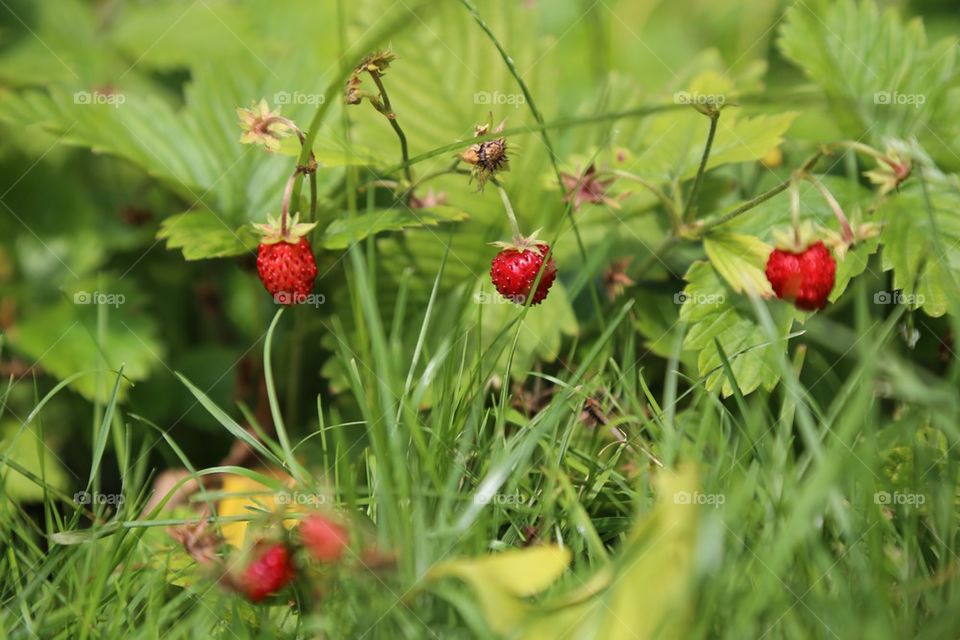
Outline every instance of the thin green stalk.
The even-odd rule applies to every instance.
[[[271,358],[271,351],[274,332],[285,308],[281,307],[275,315],[268,329],[264,345],[263,363],[265,382],[267,389],[268,400],[274,425],[278,440],[284,455],[284,461],[290,472],[297,480],[306,486],[306,479],[293,453],[280,409],[273,377]]]
[[[299,168],[291,174],[286,183],[282,198],[281,215],[280,224],[281,236],[286,236],[288,228],[289,208],[294,186],[300,174]]]
[[[382,101],[382,109],[374,103],[375,108],[385,116],[398,137],[400,144],[405,176],[409,184],[413,184],[414,180],[409,162],[409,155],[407,139],[405,134],[397,119],[381,76],[377,71],[368,71],[370,75],[377,87]]]
[[[316,166],[309,174],[310,190],[310,216],[307,222],[317,222],[317,205],[318,195],[316,171]]]
[[[493,179],[491,181],[494,183],[499,193],[512,229],[514,241],[523,238],[512,204],[506,191],[500,182]]]
[[[849,243],[854,241],[854,234],[849,222],[844,213],[839,203],[833,195],[816,177],[811,174],[806,174],[802,177],[811,182],[824,198],[839,221],[842,231],[844,240]]]
[[[823,155],[822,151],[818,151],[805,161],[792,177],[750,200],[733,210],[716,219],[707,221],[694,229],[699,236],[716,227],[727,223],[786,190],[794,180],[796,176],[807,174]]]
[[[507,128],[499,132],[494,132],[472,138],[470,142],[479,143],[503,137],[507,138],[532,133],[539,133],[546,130],[565,129],[609,122],[635,117],[643,117],[690,107],[683,105],[672,104],[648,105],[615,112],[585,116],[563,118],[546,124],[536,124]],[[452,152],[462,151],[464,147],[464,141],[459,141],[433,149],[411,158],[409,164],[414,165],[441,155],[448,155]],[[384,174],[389,175],[404,168],[402,163],[387,169]]]
[[[690,194],[688,198],[681,217],[686,221],[694,210],[694,204],[697,200],[712,148],[718,125],[721,111],[714,110],[709,113],[710,124],[707,138],[704,147],[699,167]]]

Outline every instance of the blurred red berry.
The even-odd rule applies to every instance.
[[[276,593],[292,581],[295,575],[295,569],[288,548],[283,544],[277,543],[264,548],[254,548],[254,557],[243,572],[240,585],[247,598],[253,602],[259,602]]]
[[[304,519],[299,528],[301,537],[305,548],[316,560],[326,563],[332,563],[338,561],[344,553],[349,542],[349,533],[346,528],[326,517],[321,515],[313,514]]]

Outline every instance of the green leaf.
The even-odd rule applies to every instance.
[[[66,469],[51,448],[40,439],[33,426],[22,428],[15,423],[5,423],[0,429],[0,454],[32,474],[55,490],[64,491],[69,484]],[[0,464],[4,497],[17,501],[29,502],[43,500],[45,490],[33,480],[14,470],[7,462]]]
[[[950,91],[957,86],[956,38],[945,39],[935,44],[928,44],[921,19],[904,22],[893,8],[881,12],[875,2],[864,0],[858,3],[853,0],[817,0],[794,4],[787,13],[779,44],[785,56],[796,64],[823,90],[830,102],[831,110],[848,136],[878,143],[887,135],[905,138],[913,135],[932,140],[937,136],[947,139],[950,131],[957,132],[957,106],[950,97]]]
[[[913,182],[899,194],[893,194],[881,204],[878,211],[885,215],[886,223],[881,238],[883,244],[882,265],[884,270],[894,270],[893,285],[901,293],[896,297],[912,309],[921,308],[930,316],[939,317],[947,312],[951,303],[960,300],[960,206],[960,196],[954,188],[938,185],[929,185],[931,210],[929,210],[920,184]]]
[[[837,268],[835,284],[829,298],[829,302],[836,302],[845,291],[852,279],[867,270],[870,258],[877,250],[880,244],[880,238],[871,238],[858,243],[848,250],[842,259],[837,259]]]
[[[245,8],[218,0],[185,6],[179,2],[139,3],[124,7],[122,18],[111,35],[118,49],[141,65],[169,69],[188,65],[196,60],[217,57],[225,59],[244,54],[252,47],[257,47],[261,42],[254,16]]]
[[[107,372],[104,376],[86,375],[74,379],[69,386],[88,399],[108,400],[116,379],[109,371],[116,372],[123,366],[124,379],[118,392],[121,400],[126,396],[130,383],[146,379],[155,367],[162,362],[164,348],[157,338],[156,324],[150,317],[131,308],[131,294],[110,290],[120,288],[105,282],[99,289],[83,280],[66,292],[68,300],[31,311],[30,322],[19,324],[9,335],[11,345],[40,366],[46,372],[62,380],[78,372],[103,366]],[[102,341],[97,338],[98,312],[103,308],[105,318]]]
[[[163,221],[157,234],[157,239],[166,241],[167,249],[181,249],[185,259],[192,260],[233,256],[254,252],[257,246],[257,235],[251,228],[245,226],[235,230],[210,210],[203,209],[173,215]]]
[[[731,288],[738,293],[751,292],[767,298],[773,293],[764,271],[765,265],[773,247],[753,236],[730,233],[714,233],[703,239],[704,249],[712,265],[723,277]]]
[[[461,221],[469,217],[467,213],[457,208],[445,206],[438,206],[427,209],[382,209],[350,217],[342,217],[335,220],[325,229],[319,245],[327,249],[345,249],[352,243],[384,231],[396,231],[413,227],[436,226],[444,222]]]
[[[631,148],[642,149],[642,160],[634,167],[637,174],[654,182],[663,184],[694,177],[698,169],[709,127],[709,119],[691,106],[689,110],[673,111],[651,118],[640,125],[640,134],[628,143]],[[726,164],[758,160],[782,144],[784,135],[797,115],[794,111],[773,115],[746,116],[736,105],[728,104],[722,110],[707,168],[711,169]],[[711,100],[731,102],[738,92],[732,80],[713,70],[703,72],[673,95],[675,100]]]
[[[770,308],[779,336],[784,339],[771,344],[762,328],[756,321],[745,299],[730,288],[708,262],[699,261],[692,264],[684,278],[688,283],[684,291],[684,302],[680,312],[680,319],[689,323],[689,329],[683,343],[684,349],[698,352],[698,370],[700,375],[706,377],[706,387],[711,391],[721,386],[724,397],[731,395],[733,390],[722,369],[722,362],[714,341],[718,340],[731,363],[734,376],[744,395],[762,386],[766,389],[773,389],[780,377],[777,361],[778,354],[785,352],[790,328],[796,316],[793,306],[778,302],[772,303]]]

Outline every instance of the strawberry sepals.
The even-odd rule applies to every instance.
[[[870,171],[863,173],[871,182],[879,187],[880,195],[884,195],[889,192],[898,189],[901,184],[909,178],[912,172],[912,160],[907,156],[903,155],[892,149],[888,149],[887,154],[877,158],[878,162],[877,167]]]
[[[254,225],[262,235],[261,244],[275,244],[281,242],[286,242],[292,244],[296,244],[311,231],[316,227],[316,223],[301,223],[298,221],[299,215],[298,213],[292,216],[284,227],[282,223],[282,218],[279,220],[268,214],[266,224],[259,223]]]
[[[511,241],[495,241],[488,244],[503,249],[507,249],[522,252],[532,250],[537,252],[544,256],[549,248],[545,242],[537,237],[541,229],[538,229],[528,236],[515,235]]]

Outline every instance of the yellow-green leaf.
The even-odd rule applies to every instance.
[[[443,563],[431,568],[429,578],[456,577],[469,584],[479,598],[487,620],[492,628],[501,633],[507,633],[521,623],[530,606],[523,598],[532,596],[544,590],[556,581],[570,563],[571,555],[569,549],[551,545],[545,545],[518,550],[513,550],[481,557],[456,560]]]
[[[582,587],[544,603],[529,620],[520,637],[530,640],[554,640],[567,638],[607,640],[635,640],[685,638],[690,620],[691,602],[688,593],[688,585],[693,566],[701,503],[695,468],[688,466],[673,472],[663,471],[657,478],[658,503],[653,512],[635,524],[618,556],[608,565],[602,568]]]
[[[766,262],[773,248],[768,244],[753,236],[731,233],[715,233],[704,238],[704,249],[714,267],[736,293],[753,292],[765,297],[774,294],[764,272]]]

